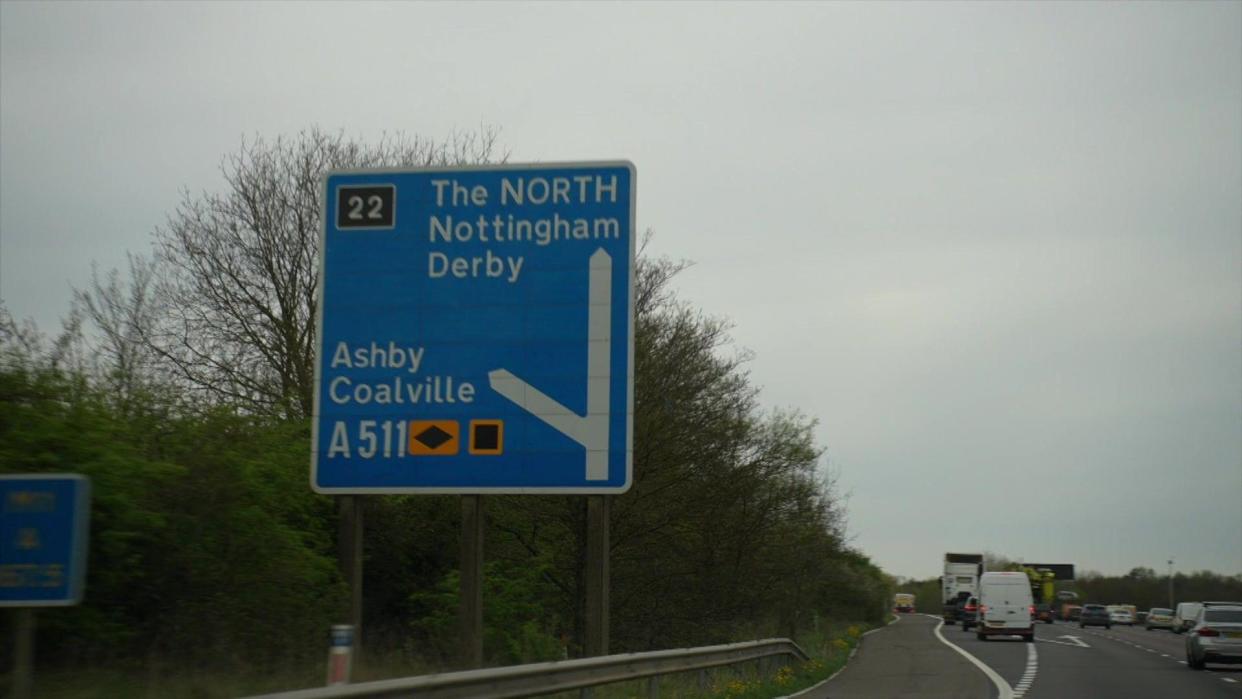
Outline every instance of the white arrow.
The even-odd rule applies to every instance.
[[[588,304],[588,330],[587,415],[580,416],[503,368],[488,372],[489,383],[492,389],[583,446],[586,451],[585,466],[586,480],[607,480],[608,472],[611,324],[611,257],[601,248],[592,255],[589,262]]]
[[[1063,635],[1058,638],[1069,639],[1069,642],[1041,638],[1037,640],[1055,644],[1079,647],[1090,648],[1091,646],[1083,641],[1078,636],[1070,635]]]

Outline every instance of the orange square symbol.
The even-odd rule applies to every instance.
[[[469,453],[473,455],[499,455],[503,453],[504,436],[503,421],[499,420],[471,420],[469,424]]]

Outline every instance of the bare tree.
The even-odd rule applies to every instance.
[[[74,309],[90,320],[101,333],[94,346],[96,367],[105,386],[122,411],[127,411],[144,388],[150,386],[155,377],[157,357],[145,342],[161,313],[154,291],[158,268],[153,261],[130,253],[128,257],[128,277],[123,279],[119,271],[114,269],[101,277],[97,268],[92,270],[91,284],[85,289],[74,289]]]
[[[84,341],[82,330],[83,318],[78,309],[71,308],[68,316],[61,319],[61,329],[59,334],[50,338],[41,332],[33,320],[28,318],[19,321],[11,316],[2,299],[0,299],[0,370],[32,370],[42,372],[62,373],[74,379],[85,378],[89,364],[90,352]]]
[[[155,233],[156,258],[163,270],[158,290],[167,311],[145,341],[188,387],[258,412],[293,417],[308,416],[312,409],[315,316],[317,303],[321,178],[327,170],[372,167],[403,167],[483,163],[507,158],[497,152],[495,130],[457,135],[441,142],[392,134],[368,145],[314,129],[290,138],[244,142],[238,152],[225,158],[220,166],[227,185],[223,193],[184,194],[180,206]]]

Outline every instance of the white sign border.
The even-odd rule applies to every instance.
[[[310,486],[314,492],[327,495],[430,494],[506,494],[615,495],[627,492],[633,484],[633,458],[635,298],[637,172],[632,160],[616,160],[487,164],[477,165],[346,169],[328,170],[321,177],[321,220],[315,329],[315,348],[313,410],[311,418]],[[324,344],[322,340],[327,233],[330,224],[328,217],[329,180],[333,177],[346,175],[425,174],[464,172],[529,172],[557,169],[561,170],[615,168],[627,168],[630,174],[629,249],[629,269],[627,309],[628,321],[625,477],[620,486],[596,486],[578,485],[554,487],[322,487],[317,482],[322,357]]]

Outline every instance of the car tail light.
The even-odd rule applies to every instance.
[[[978,609],[977,605],[972,604],[968,604],[964,606],[965,611],[973,612],[978,610],[976,609]]]
[[[1034,616],[1036,612],[1034,604],[1029,607],[1029,615]]]
[[[1219,632],[1215,629],[1211,628],[1201,628],[1196,633],[1200,636],[1213,637],[1220,636]]]
[[[988,609],[989,609],[987,605],[980,605],[979,608],[979,612],[982,613],[987,613]]]

